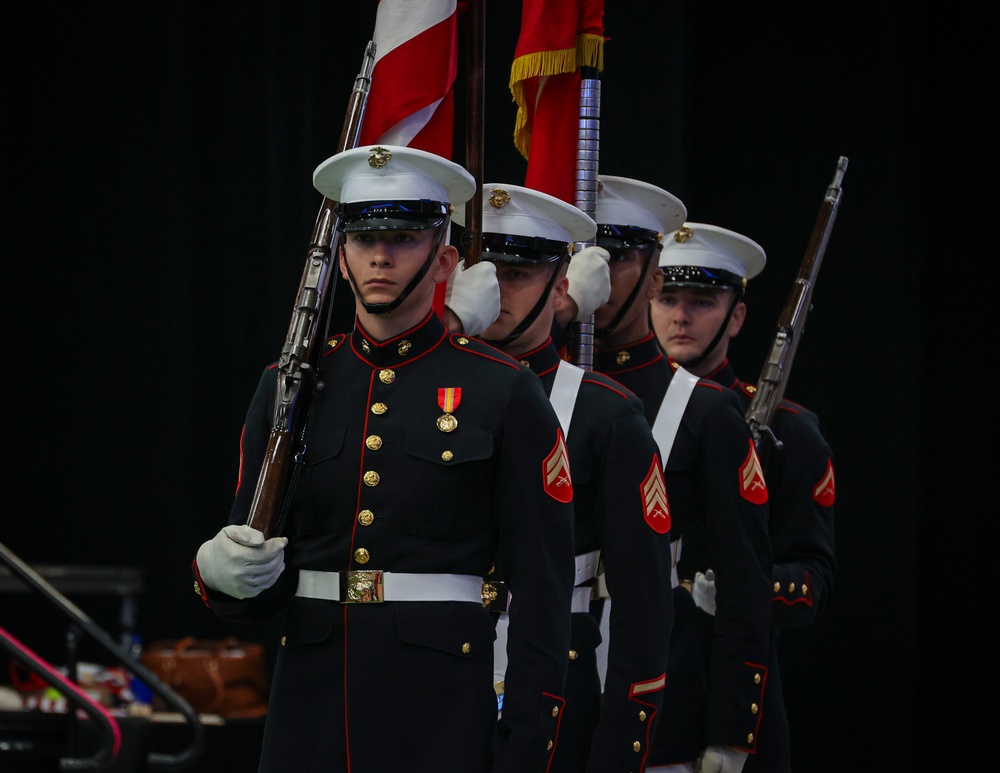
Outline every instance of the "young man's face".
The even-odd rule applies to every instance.
[[[606,328],[618,315],[639,282],[639,290],[632,304],[610,334],[614,342],[626,343],[636,339],[648,332],[646,319],[648,302],[656,296],[663,275],[656,266],[658,248],[653,246],[649,249],[610,249],[610,280],[611,288],[609,300],[594,313],[594,324],[597,329]],[[650,258],[650,250],[657,253]]]
[[[682,363],[703,354],[724,323],[733,299],[733,290],[725,288],[706,288],[678,285],[666,285],[652,302],[650,309],[650,315],[654,331],[661,345],[668,355]],[[706,364],[715,367],[727,356],[729,340],[739,332],[745,317],[746,305],[741,302],[736,306],[719,343],[710,357],[706,359]]]
[[[501,311],[499,316],[481,336],[488,340],[503,340],[529,315],[546,289],[555,267],[553,263],[539,264],[507,264],[499,262],[495,264],[501,299]],[[525,352],[540,346],[550,336],[554,309],[553,304],[556,298],[565,295],[568,282],[564,274],[554,284],[549,294],[549,300],[527,330],[506,348],[510,351]]]
[[[401,294],[428,257],[435,239],[435,229],[416,230],[360,231],[345,233],[344,250],[341,259],[341,274],[348,279],[344,260],[348,262],[355,281],[354,291],[365,304],[391,303]],[[443,281],[447,276],[435,279],[436,273],[441,270],[440,261],[436,261],[407,300],[420,298],[427,294],[432,297],[434,281]]]

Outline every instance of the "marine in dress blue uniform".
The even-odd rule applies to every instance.
[[[808,626],[820,618],[832,593],[836,571],[834,531],[835,476],[833,451],[821,432],[818,415],[787,398],[779,403],[771,429],[781,446],[765,443],[761,458],[769,493],[769,530],[774,562],[772,592],[772,632],[758,752],[748,759],[744,771],[786,773],[791,770],[789,719],[783,696],[777,649],[780,630]],[[687,223],[667,238],[659,262],[665,276],[661,297],[653,301],[651,317],[660,344],[668,354],[676,353],[683,366],[737,393],[745,416],[757,387],[738,378],[727,357],[730,340],[738,334],[745,315],[744,293],[747,282],[763,270],[766,259],[764,251],[755,241],[730,230],[703,223]],[[670,308],[679,303],[678,288],[690,289],[692,303],[716,295],[727,310],[718,330],[700,351],[686,351],[675,344],[681,323],[668,324],[674,319]]]
[[[344,151],[320,165],[313,176],[317,189],[337,205],[347,245],[340,248],[340,267],[356,294],[357,315],[354,331],[330,338],[319,367],[326,387],[313,398],[303,465],[289,513],[283,569],[270,586],[242,599],[220,593],[211,580],[221,564],[240,574],[217,556],[234,550],[221,532],[213,546],[199,552],[195,568],[206,602],[225,619],[259,619],[285,612],[264,736],[260,771],[383,773],[390,771],[546,771],[557,743],[570,638],[570,604],[574,573],[572,492],[562,431],[537,377],[524,366],[482,342],[450,332],[432,310],[433,282],[444,281],[457,260],[457,249],[444,245],[453,206],[470,198],[476,186],[466,170],[441,158],[409,148],[382,146]],[[273,367],[264,371],[247,415],[241,442],[241,478],[229,522],[244,525],[270,431],[276,383]],[[508,682],[505,709],[498,727],[492,680],[494,620],[482,601],[482,577],[496,564],[516,597],[510,611]],[[393,250],[412,248],[426,229],[435,235],[427,260],[402,277]],[[395,318],[412,320],[388,335]]]
[[[567,267],[573,243],[592,242],[597,225],[578,208],[544,193],[515,185],[492,183],[483,186],[482,260],[494,262],[500,286],[501,316],[481,336],[517,359],[538,376],[566,431],[573,484],[577,572],[565,709],[551,773],[608,773],[644,770],[662,701],[673,607],[670,579],[670,508],[658,451],[639,398],[604,374],[586,371],[563,360],[549,335],[557,302],[565,299]],[[605,583],[618,600],[610,620],[610,653],[606,684],[602,695],[595,652],[601,636],[596,618],[590,611],[590,596],[600,566]]]
[[[767,489],[737,395],[706,379],[697,379],[691,389],[668,450],[659,439],[657,423],[675,372],[657,345],[648,321],[648,304],[658,293],[662,277],[657,264],[664,234],[673,232],[686,218],[686,207],[668,191],[638,180],[601,175],[595,219],[598,223],[597,244],[611,252],[612,292],[608,303],[595,313],[595,369],[614,378],[640,397],[665,459],[664,477],[670,499],[675,550],[679,554],[674,625],[670,643],[665,699],[651,754],[650,770],[674,764],[693,770],[703,756],[741,767],[745,755],[756,752],[767,669],[770,620],[772,560],[767,530]],[[714,619],[697,609],[688,588],[696,570],[714,569],[717,586],[717,612]],[[619,600],[611,593],[612,609]]]

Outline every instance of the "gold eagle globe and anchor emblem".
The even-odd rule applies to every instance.
[[[501,188],[495,188],[491,193],[488,201],[491,207],[499,209],[507,205],[511,200],[510,194],[505,190]]]
[[[392,157],[392,153],[386,148],[381,146],[377,146],[371,149],[371,153],[368,158],[368,162],[371,167],[377,169],[384,167]]]

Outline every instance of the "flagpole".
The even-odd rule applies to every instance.
[[[474,177],[476,185],[475,195],[466,203],[464,258],[466,267],[480,262],[482,252],[482,195],[484,143],[484,58],[485,21],[484,0],[471,0],[467,7],[467,94],[465,142],[466,146],[466,169]]]
[[[580,112],[575,190],[575,205],[593,219],[596,214],[598,183],[601,85],[596,67],[582,66],[580,70],[581,77],[580,92]],[[593,370],[594,317],[592,313],[587,319],[576,323],[576,334],[573,338],[572,362],[586,370]],[[591,245],[596,242],[576,242],[575,251]]]

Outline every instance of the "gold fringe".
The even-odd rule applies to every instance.
[[[577,42],[577,59],[579,66],[584,66],[595,67],[599,72],[603,70],[604,63],[603,59],[604,37],[590,34],[578,35]]]
[[[603,51],[604,37],[596,35],[582,34],[577,37],[576,48],[539,52],[520,57],[513,63],[509,85],[513,100],[518,106],[514,131],[514,145],[527,161],[530,153],[531,131],[527,124],[523,81],[530,78],[574,72],[580,66],[595,67],[599,72],[603,70]]]

